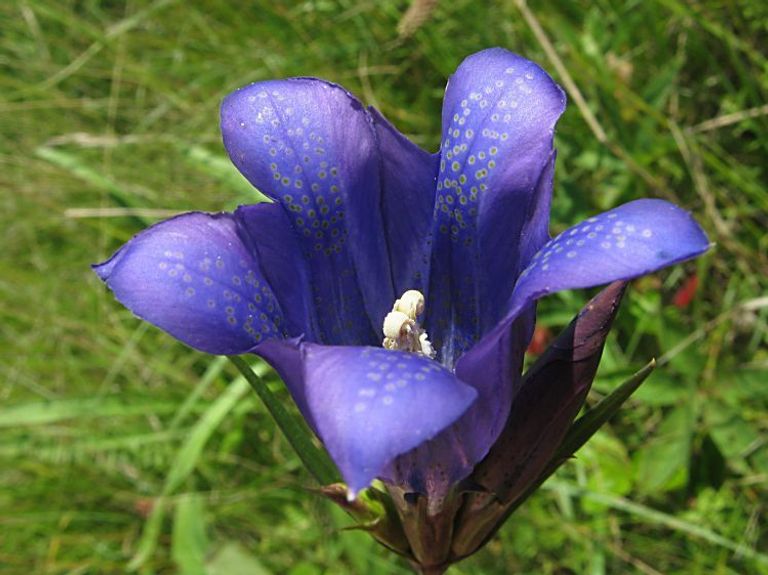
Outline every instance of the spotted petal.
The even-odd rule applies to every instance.
[[[428,298],[428,284],[431,225],[435,194],[435,179],[437,175],[439,160],[437,154],[429,154],[407,139],[377,111],[370,109],[376,130],[382,162],[382,210],[392,269],[395,293],[399,295],[410,289],[419,290]]]
[[[378,150],[370,115],[356,99],[340,87],[318,79],[297,78],[256,83],[236,91],[224,100],[221,112],[221,125],[225,145],[234,163],[249,181],[285,208],[308,263],[313,303],[318,320],[318,339],[324,343],[341,344],[376,343],[380,325],[394,299],[380,208],[380,183]]]
[[[94,270],[113,292],[118,300],[135,314],[166,331],[183,342],[202,351],[217,354],[236,354],[246,352],[265,339],[284,336],[282,313],[271,288],[262,275],[252,253],[241,241],[237,224],[231,214],[187,213],[159,223],[138,234],[104,263],[94,266]]]
[[[406,490],[426,494],[432,499],[439,500],[447,494],[452,486],[469,475],[477,463],[485,457],[506,422],[516,385],[519,381],[524,352],[530,337],[530,322],[528,317],[519,317],[516,322],[496,340],[485,339],[457,362],[455,373],[459,379],[473,388],[478,394],[477,399],[457,421],[430,441],[396,459],[387,470],[386,478]]]
[[[523,272],[515,288],[509,307],[509,316],[513,316],[535,299],[556,291],[595,286],[618,280],[628,280],[702,254],[710,246],[707,237],[690,213],[668,202],[654,199],[640,199],[591,218],[567,230],[548,242],[533,258],[531,263]]]
[[[245,233],[241,234],[246,244],[257,257],[266,279],[272,287],[284,313],[288,333],[295,335],[303,334],[308,340],[318,340],[317,318],[314,311],[310,287],[311,283],[309,267],[298,240],[287,215],[279,204],[265,203],[238,207],[234,215],[240,227]]]
[[[519,329],[518,319],[539,298],[550,293],[570,289],[590,287],[621,280],[628,280],[697,256],[705,252],[709,245],[706,235],[688,212],[668,202],[654,199],[645,199],[631,202],[587,220],[567,230],[548,242],[532,259],[531,263],[522,273],[507,307],[510,311],[503,321],[459,361],[456,371],[462,379],[469,382],[497,378],[498,371],[493,369],[494,362],[509,355],[507,340]]]
[[[443,352],[443,362],[449,364],[475,342],[503,316],[503,305],[508,299],[521,266],[521,258],[539,248],[545,234],[551,184],[552,144],[555,124],[565,106],[565,94],[538,65],[503,49],[489,49],[466,58],[448,83],[443,110],[443,132],[434,219],[434,230],[428,330]],[[534,217],[543,210],[544,217]],[[530,229],[530,221],[538,229]]]
[[[529,305],[527,309],[520,313],[502,336],[494,340],[484,339],[473,348],[471,353],[461,358],[456,366],[457,375],[479,391],[479,399],[459,424],[466,427],[462,435],[465,451],[470,454],[469,459],[473,464],[483,458],[506,421],[512,401],[521,380],[521,370],[525,348],[532,337],[535,320],[535,305]],[[529,262],[535,254],[535,247],[546,243],[548,236],[547,231],[555,157],[553,153],[540,178],[532,200],[532,209],[522,231],[521,256],[523,264]]]
[[[317,431],[353,494],[369,485],[395,457],[414,448],[437,434],[456,420],[469,406],[476,397],[475,390],[459,381],[452,373],[431,360],[419,355],[367,347],[341,347],[304,344],[302,348],[304,369],[304,388],[306,404]]]

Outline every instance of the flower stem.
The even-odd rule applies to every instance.
[[[328,485],[338,481],[338,472],[325,451],[316,446],[308,430],[299,420],[289,413],[261,378],[255,374],[246,361],[238,356],[228,356],[228,358],[246,379],[265,405],[282,432],[307,469],[321,485]]]

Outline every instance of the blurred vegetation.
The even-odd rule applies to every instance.
[[[758,0],[619,0],[532,2],[527,6],[513,0],[420,2],[421,13],[404,0],[208,1],[139,0],[11,0],[0,3],[0,376],[0,574],[121,574],[131,566],[140,573],[231,574],[409,573],[408,568],[358,532],[340,531],[349,520],[311,492],[313,485],[247,385],[225,361],[193,352],[131,316],[103,288],[87,266],[104,258],[147,223],[179,210],[224,210],[257,197],[226,159],[218,130],[218,104],[226,93],[253,80],[309,74],[338,81],[384,112],[401,130],[430,150],[439,142],[441,96],[446,79],[464,56],[498,44],[537,60],[568,88],[571,104],[559,126],[553,233],[591,214],[638,197],[666,197],[694,211],[717,246],[700,260],[636,282],[625,302],[596,384],[593,401],[653,355],[662,365],[620,415],[531,499],[482,553],[453,569],[456,574],[567,573],[717,574],[768,573],[768,298],[768,175],[768,5]],[[541,305],[541,324],[556,332],[586,300],[587,293],[576,292],[550,298]]]

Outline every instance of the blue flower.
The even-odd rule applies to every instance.
[[[221,124],[225,145],[234,164],[251,183],[275,202],[240,207],[233,213],[189,213],[161,222],[137,235],[94,270],[127,308],[190,346],[214,354],[258,353],[281,374],[298,406],[335,461],[352,495],[378,477],[403,488],[439,497],[470,472],[488,452],[505,423],[519,387],[523,355],[532,334],[536,299],[553,292],[633,278],[703,253],[709,245],[704,233],[687,212],[663,200],[638,200],[588,219],[550,240],[548,224],[555,158],[554,127],[565,106],[565,94],[538,65],[502,49],[489,49],[468,57],[449,80],[443,107],[443,131],[439,154],[429,154],[410,142],[373,108],[367,108],[343,88],[319,79],[301,78],[254,83],[229,95],[222,105]]]

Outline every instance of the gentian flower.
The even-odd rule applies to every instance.
[[[336,463],[352,498],[378,477],[403,492],[421,494],[438,503],[483,460],[502,431],[519,391],[523,356],[533,331],[536,299],[553,292],[630,279],[701,254],[709,243],[689,213],[667,202],[651,199],[635,201],[595,216],[549,239],[548,225],[555,159],[553,129],[567,102],[563,91],[539,65],[502,49],[489,49],[468,57],[450,79],[445,94],[440,152],[432,155],[411,143],[374,109],[367,108],[342,87],[313,77],[258,82],[231,93],[222,104],[221,125],[225,147],[240,172],[274,203],[241,206],[233,213],[188,213],[163,221],[137,235],[94,270],[128,309],[189,345],[210,354],[256,354],[266,359],[283,378],[298,407]]]

